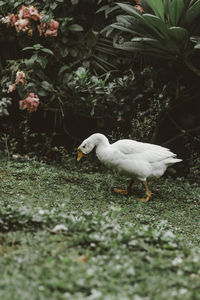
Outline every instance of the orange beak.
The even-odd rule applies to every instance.
[[[84,155],[80,148],[78,148],[78,152],[77,161],[80,161],[81,159]]]

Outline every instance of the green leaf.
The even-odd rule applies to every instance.
[[[109,7],[109,5],[104,5],[95,12],[97,13],[107,10]]]
[[[42,48],[44,47],[40,44],[36,44],[32,47],[36,50],[38,50]]]
[[[74,73],[75,73],[77,77],[81,78],[85,78],[86,77],[88,73],[87,69],[83,67],[79,67]]]
[[[77,5],[79,2],[79,0],[71,0],[72,5]]]
[[[137,42],[132,41],[134,42],[126,42],[122,44],[120,44],[114,43],[114,46],[119,49],[132,52],[136,52],[144,54],[150,56],[158,56],[166,59],[169,58],[169,57],[166,52],[156,48],[154,45],[153,47],[150,45],[143,44],[140,42],[135,41]]]
[[[42,48],[41,51],[47,53],[51,55],[54,55],[53,51],[49,50],[51,49],[46,48]]]
[[[67,28],[71,31],[84,31],[84,28],[78,24],[73,24],[71,25]]]
[[[53,10],[59,5],[55,2],[52,2],[50,5],[51,10]]]
[[[170,23],[173,27],[174,26],[178,25],[179,22],[182,15],[183,15],[185,5],[184,7],[184,0],[173,0],[170,6],[169,7],[169,17]]]
[[[69,53],[69,49],[66,47],[64,48],[63,46],[60,50],[60,54],[62,57],[66,57]]]
[[[48,15],[42,15],[42,23],[49,23],[52,19],[53,17],[51,13]]]
[[[118,9],[118,8],[116,5],[115,7],[111,7],[105,11],[105,18],[107,19],[110,13],[111,13]]]
[[[196,44],[194,48],[196,49],[200,49],[200,43],[198,44]]]
[[[48,61],[46,57],[38,57],[36,61],[38,62],[43,69],[45,69],[46,65],[47,65]]]
[[[179,43],[186,43],[184,42],[189,41],[189,33],[185,28],[179,27],[172,27],[168,29],[169,35],[173,38]]]
[[[196,18],[200,16],[200,0],[198,0],[187,10],[184,20],[185,22],[192,25],[192,22],[194,22]]]
[[[38,57],[37,54],[35,54],[29,59],[25,59],[24,62],[26,66],[26,67],[31,68],[34,64]]]
[[[171,0],[163,0],[164,8],[164,10],[167,17],[169,15],[169,11],[171,4]]]
[[[58,75],[60,75],[58,76],[62,75],[62,73],[68,70],[70,70],[70,67],[67,65],[63,66],[60,68]]]
[[[44,97],[48,95],[49,94],[46,90],[42,89],[38,89],[37,92],[38,95],[40,96],[44,96]]]
[[[147,4],[151,7],[157,17],[159,17],[164,23],[164,5],[162,0],[147,0]]]
[[[132,6],[127,4],[121,3],[117,3],[117,4],[121,9],[125,11],[129,14],[133,16],[137,19],[141,20],[141,21],[143,20],[143,16],[142,16],[141,12]]]
[[[104,66],[108,66],[112,68],[113,69],[115,69],[115,66],[107,61],[108,60],[105,60],[99,57],[100,56],[93,55],[93,56],[97,62],[98,60],[100,64],[101,62]]]
[[[26,47],[22,49],[22,51],[33,50],[35,48],[31,47]]]
[[[155,39],[147,38],[134,38],[130,41],[139,42],[140,42],[142,48],[143,46],[144,50],[148,49],[150,47],[154,49],[155,50],[160,50],[166,53],[166,55],[174,55],[174,53],[176,49],[177,52],[177,48],[174,50],[174,44],[172,48],[172,46],[170,41],[163,40],[163,42],[160,41]],[[167,43],[167,47],[166,45]]]
[[[117,22],[123,24],[124,25],[131,26],[130,20],[130,16],[122,15],[118,15],[116,18]]]
[[[4,1],[0,1],[0,6],[2,6],[6,4],[6,2]]]
[[[138,35],[138,32],[136,31],[134,31],[126,27],[121,25],[122,24],[115,23],[110,25],[112,26],[111,27],[119,30],[131,33],[135,35]]]
[[[50,92],[54,90],[53,85],[46,81],[42,81],[41,86],[43,89]]]
[[[168,35],[167,30],[167,26],[159,17],[149,14],[144,14],[143,16],[145,20],[148,25],[158,36],[162,38],[166,38]]]

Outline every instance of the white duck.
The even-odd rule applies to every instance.
[[[146,191],[146,197],[139,199],[143,202],[147,202],[152,196],[152,194],[149,189],[147,183],[146,179],[151,176],[159,177],[163,175],[166,170],[168,166],[172,165],[183,160],[177,159],[175,154],[168,149],[154,144],[144,143],[128,139],[123,139],[116,142],[111,145],[105,135],[99,133],[95,133],[84,140],[78,148],[78,155],[77,159],[78,161],[82,158],[84,154],[89,154],[96,146],[96,154],[99,160],[103,163],[108,167],[115,169],[121,174],[125,175],[131,178],[129,186],[124,190],[115,188],[114,191],[123,194],[128,194],[130,190],[133,183],[133,178],[137,177],[136,178],[142,181]]]

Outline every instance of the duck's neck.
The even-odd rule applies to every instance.
[[[102,134],[98,133],[94,134],[91,137],[91,138],[93,142],[96,147],[97,148],[103,146],[108,146],[110,145],[108,140],[106,136]]]
[[[102,134],[95,134],[94,137],[94,143],[96,147],[96,154],[99,160],[102,161],[102,160],[106,153],[106,150],[109,148],[110,144],[107,138]]]

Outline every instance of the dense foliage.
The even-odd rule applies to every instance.
[[[62,144],[61,140],[66,140],[70,150],[76,145],[78,140],[95,131],[101,131],[110,135],[114,132],[114,137],[127,136],[145,141],[152,141],[176,148],[182,157],[188,157],[189,151],[182,151],[182,145],[189,145],[190,152],[196,152],[199,146],[199,115],[197,111],[199,87],[198,69],[199,53],[199,0],[185,0],[178,1],[174,0],[144,1],[87,0],[83,2],[78,0],[64,1],[10,0],[0,2],[0,39],[1,43],[0,82],[1,91],[0,106],[2,133],[23,141],[27,140],[26,132],[30,131],[41,132],[50,134],[54,132],[52,144]],[[38,140],[30,139],[28,144],[37,144]],[[26,151],[25,147],[17,151]],[[156,58],[150,59],[150,54]],[[148,57],[142,58],[146,53]]]

